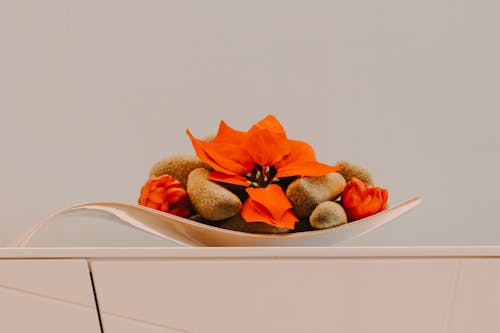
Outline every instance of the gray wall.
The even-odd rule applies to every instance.
[[[192,152],[185,128],[200,136],[213,132],[221,118],[236,128],[245,129],[270,112],[282,121],[290,137],[304,140],[314,145],[319,160],[330,164],[344,158],[364,165],[375,173],[377,184],[389,189],[392,204],[420,194],[425,202],[413,212],[347,244],[351,245],[500,244],[500,222],[497,216],[499,177],[499,144],[498,123],[500,76],[500,3],[496,1],[457,1],[441,0],[409,1],[126,1],[111,0],[67,1],[0,1],[0,6],[0,215],[0,244],[4,244],[31,224],[59,208],[80,202],[102,200],[134,202],[152,164],[162,156]],[[109,216],[94,214],[68,216],[44,230],[33,245],[165,245],[169,243],[110,222]]]

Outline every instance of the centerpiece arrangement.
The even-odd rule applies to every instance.
[[[150,178],[142,188],[138,204],[212,226],[251,233],[290,233],[335,227],[370,216],[386,209],[389,191],[373,185],[372,177],[366,169],[346,161],[341,161],[336,165],[329,165],[318,162],[312,147],[305,142],[289,139],[282,125],[274,116],[268,115],[245,132],[234,129],[221,120],[217,134],[199,140],[186,130],[192,143],[195,154],[172,156],[161,159],[151,168]]]
[[[305,142],[289,139],[283,127],[274,116],[269,115],[244,132],[232,128],[222,121],[216,134],[199,139],[186,130],[194,149],[194,154],[164,157],[152,166],[149,178],[141,189],[138,204],[104,201],[83,203],[64,208],[35,224],[11,243],[12,247],[25,246],[37,232],[56,217],[66,213],[84,209],[97,210],[109,213],[128,225],[157,236],[187,246],[317,246],[337,244],[363,235],[407,212],[421,202],[421,197],[415,197],[387,209],[388,191],[373,184],[372,176],[365,168],[346,161],[339,161],[335,166],[318,162],[312,147]]]

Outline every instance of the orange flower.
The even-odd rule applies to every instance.
[[[145,206],[179,216],[184,217],[188,217],[190,212],[189,207],[189,203],[186,191],[181,186],[180,182],[171,176],[169,175],[163,175],[158,177],[149,179],[143,187],[142,187],[140,196],[138,201],[139,205]]]
[[[247,191],[249,198],[244,204],[240,213],[247,222],[264,222],[278,227],[293,229],[294,223],[299,220],[293,213],[291,204],[280,186],[276,185],[280,178],[295,176],[319,176],[332,172],[340,170],[342,166],[331,166],[317,162],[312,147],[306,143],[301,141],[289,140],[282,126],[274,116],[269,115],[251,127],[247,132],[237,131],[221,121],[216,137],[210,143],[194,138],[191,132],[187,131],[197,155],[215,170],[209,175],[209,179],[216,181],[249,187]]]
[[[388,191],[385,189],[371,186],[355,177],[352,177],[346,185],[341,197],[341,201],[346,211],[349,220],[357,220],[374,214],[386,209],[386,206],[388,198]]]

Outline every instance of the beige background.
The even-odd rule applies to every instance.
[[[500,162],[498,155],[500,136],[497,132],[500,78],[500,3],[496,1],[132,1],[93,0],[87,1],[0,1],[0,225],[0,244],[4,244],[30,225],[58,208],[81,202],[99,200],[134,202],[153,162],[164,156],[193,151],[184,130],[188,127],[198,137],[214,131],[220,119],[243,130],[270,112],[282,121],[290,137],[309,141],[316,149],[318,159],[329,164],[345,158],[364,165],[375,173],[377,184],[389,189],[392,204],[418,194],[426,201],[415,211],[352,242],[348,245],[500,244],[500,222],[497,216]],[[102,214],[90,213],[85,216],[71,215],[47,228],[33,243],[39,245],[170,245],[165,241],[133,231]]]

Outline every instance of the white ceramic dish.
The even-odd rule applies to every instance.
[[[25,233],[16,239],[11,245],[15,247],[25,246],[38,230],[48,223],[55,217],[68,212],[80,209],[93,209],[108,212],[114,215],[124,222],[136,228],[186,246],[317,246],[332,245],[361,236],[394,219],[421,203],[421,197],[415,197],[384,211],[360,220],[329,229],[283,234],[257,234],[228,230],[208,225],[166,213],[146,207],[133,204],[114,202],[93,202],[74,206],[58,211],[35,225]]]

